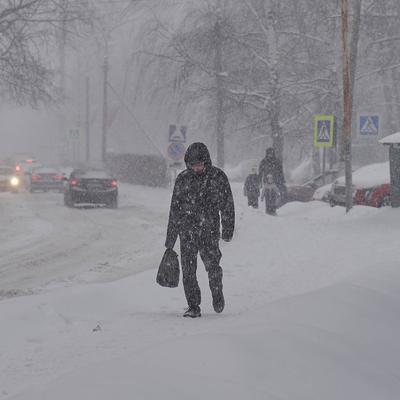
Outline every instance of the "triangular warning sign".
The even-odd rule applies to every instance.
[[[187,127],[185,126],[180,126],[178,130],[176,125],[170,125],[169,130],[169,141],[172,142],[180,142],[185,143],[186,141]]]
[[[318,141],[330,141],[330,130],[328,126],[326,121],[321,121],[320,128],[318,132]]]
[[[373,120],[371,117],[367,117],[360,131],[364,134],[378,134],[378,129]]]

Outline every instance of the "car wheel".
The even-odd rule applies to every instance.
[[[118,198],[116,197],[114,198],[108,203],[108,207],[111,208],[115,209],[118,208]]]
[[[69,195],[65,194],[64,197],[64,205],[68,207],[73,207],[72,199],[71,199]]]
[[[390,198],[389,196],[384,196],[380,203],[380,207],[389,206],[391,205]]]

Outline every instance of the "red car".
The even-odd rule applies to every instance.
[[[381,185],[366,189],[357,189],[355,194],[353,198],[354,204],[370,206],[379,208],[380,207],[390,205],[390,184],[383,184]]]
[[[380,163],[365,166],[357,170],[353,174],[353,203],[356,205],[364,205],[378,208],[384,206],[390,205],[390,176],[388,163]],[[344,179],[343,177],[333,183],[330,191],[328,195],[328,200],[331,206],[346,204],[346,191]]]

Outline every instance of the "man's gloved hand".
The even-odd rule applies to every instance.
[[[221,237],[222,240],[226,242],[230,242],[232,239],[233,234],[232,234],[229,232],[224,232],[223,230]]]

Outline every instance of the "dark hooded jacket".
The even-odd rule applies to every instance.
[[[276,157],[275,152],[273,148],[267,148],[266,152],[266,156],[261,160],[259,167],[259,176],[261,187],[266,181],[267,174],[271,174],[275,183],[279,189],[281,193],[286,190],[285,178],[284,177],[282,164],[280,160]]]
[[[187,168],[177,176],[171,202],[166,241],[165,244],[167,248],[173,248],[178,235],[186,235],[192,232],[197,235],[212,239],[219,239],[220,235],[224,240],[229,240],[233,237],[235,217],[233,197],[228,179],[222,170],[213,166],[208,149],[203,143],[193,143],[188,148],[184,158]],[[205,169],[203,173],[196,173],[189,167],[197,162],[205,162]],[[220,230],[220,225],[222,225],[222,236]]]

